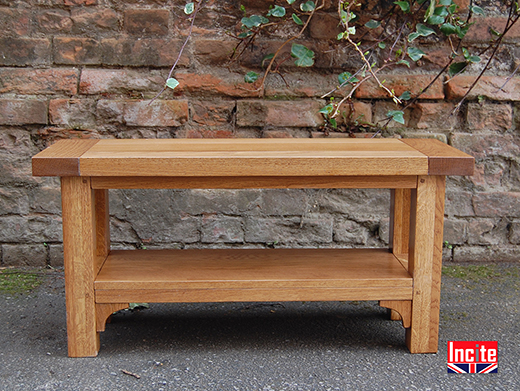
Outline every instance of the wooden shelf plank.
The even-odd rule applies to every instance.
[[[246,301],[295,300],[403,300],[411,298],[412,279],[393,254],[384,249],[287,249],[265,250],[220,249],[216,250],[154,250],[112,251],[95,281],[96,302],[133,302],[138,298],[161,302],[176,301]]]

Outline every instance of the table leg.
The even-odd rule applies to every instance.
[[[70,357],[79,357],[96,356],[99,349],[99,337],[96,327],[96,311],[94,289],[94,278],[108,251],[108,212],[106,191],[92,191],[89,177],[61,177],[64,256],[67,317],[68,351]]]
[[[413,277],[414,285],[412,303],[412,310],[411,327],[406,330],[406,342],[411,353],[436,353],[438,348],[438,336],[440,301],[440,289],[442,265],[442,247],[444,212],[445,186],[445,176],[419,176],[417,189],[412,190],[411,205],[410,236],[408,271]]]

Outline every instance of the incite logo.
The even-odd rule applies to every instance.
[[[448,354],[447,369],[448,373],[498,373],[498,341],[448,341]]]

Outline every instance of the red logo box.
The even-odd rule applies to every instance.
[[[498,373],[498,341],[448,341],[447,367],[448,373]]]

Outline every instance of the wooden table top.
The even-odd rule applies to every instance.
[[[474,167],[474,158],[446,144],[434,139],[104,139],[100,140],[61,140],[33,157],[33,176],[74,176],[131,177],[156,176],[185,177],[312,176],[359,176],[440,175],[472,175]]]

